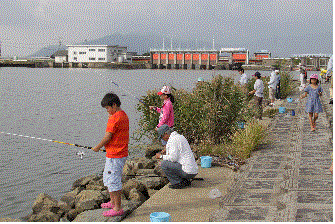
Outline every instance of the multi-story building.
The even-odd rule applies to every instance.
[[[107,62],[122,62],[127,60],[127,47],[118,46],[118,45],[113,46],[109,45],[68,45],[68,61],[71,63],[91,63],[102,62],[106,63]]]

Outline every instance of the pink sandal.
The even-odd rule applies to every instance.
[[[110,209],[114,208],[114,205],[111,204],[111,202],[106,202],[108,203],[103,203],[101,204],[101,208],[112,208]]]
[[[103,212],[103,216],[107,217],[120,216],[124,214],[124,213],[123,209],[118,210],[120,211],[116,211],[112,209],[111,210]]]

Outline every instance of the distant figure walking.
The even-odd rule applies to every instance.
[[[301,99],[306,97],[308,93],[308,98],[306,104],[306,111],[309,115],[309,119],[311,127],[311,131],[315,131],[316,125],[316,121],[318,118],[318,113],[319,113],[323,112],[322,105],[321,106],[320,96],[322,96],[322,92],[323,92],[322,88],[319,85],[318,75],[313,73],[310,77],[310,85],[306,87],[304,91],[305,93],[300,96]]]
[[[304,67],[301,67],[300,70],[300,83],[301,81],[300,89],[302,92],[305,88],[307,83],[307,72]]]
[[[333,54],[330,58],[328,63],[326,77],[327,75],[327,81],[329,81],[330,79],[331,84],[329,89],[330,93],[329,92],[330,96],[330,99],[329,104],[333,104],[333,80],[332,76],[333,70]]]
[[[264,84],[262,80],[259,78],[261,78],[261,74],[258,72],[257,72],[253,75],[256,79],[256,81],[254,85],[254,90],[249,92],[249,96],[250,95],[254,94],[255,96],[255,104],[257,111],[256,115],[255,117],[260,120],[262,120],[262,112],[263,114],[262,101],[264,96],[263,94],[264,88]]]
[[[276,99],[281,100],[281,94],[280,90],[281,84],[280,85],[281,77],[279,73],[279,70],[275,70],[275,72],[278,76],[277,75],[277,80],[276,95]]]

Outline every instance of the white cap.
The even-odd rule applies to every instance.
[[[279,73],[279,70],[275,70],[275,73]]]
[[[171,94],[171,92],[170,87],[166,86],[163,86],[163,87],[160,92],[156,93],[159,95],[166,94]]]

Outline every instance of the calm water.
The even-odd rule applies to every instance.
[[[107,120],[107,113],[100,105],[101,98],[111,90],[120,95],[122,106],[130,118],[131,133],[138,128],[137,123],[140,116],[136,109],[137,101],[110,83],[111,79],[137,96],[145,95],[146,91],[152,89],[159,89],[165,84],[171,85],[191,91],[200,75],[207,81],[217,74],[238,78],[237,71],[193,71],[161,70],[128,70],[45,68],[0,68],[0,87],[1,95],[0,100],[1,114],[0,131],[37,137],[90,146],[94,146],[100,141],[104,134]],[[0,134],[0,216],[19,218],[27,215],[32,212],[31,208],[34,200],[39,193],[46,193],[59,200],[64,193],[70,190],[73,181],[83,176],[100,172],[104,165],[104,154],[85,150],[85,155],[82,161],[76,154],[77,149],[72,146],[37,140]],[[144,152],[133,151],[130,146],[130,157],[139,156]],[[270,71],[263,71],[262,75],[269,75]],[[253,74],[254,70],[245,72]]]

